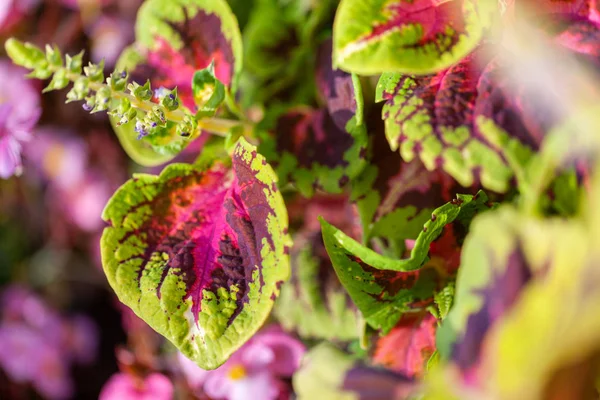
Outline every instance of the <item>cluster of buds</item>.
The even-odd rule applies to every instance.
[[[33,71],[27,76],[42,79],[53,78],[43,92],[62,89],[72,82],[73,86],[67,94],[67,102],[83,101],[83,108],[91,113],[106,111],[116,120],[118,125],[133,123],[139,138],[153,134],[164,128],[174,128],[181,137],[190,137],[198,130],[198,124],[193,115],[184,108],[180,109],[180,102],[176,88],[172,90],[161,88],[154,92],[149,81],[142,85],[135,82],[129,82],[129,75],[123,71],[114,71],[105,80],[104,69],[104,62],[83,67],[83,52],[74,56],[66,55],[64,59],[58,47],[46,46],[46,52],[29,43],[23,43],[15,39],[9,39],[5,45],[8,54],[15,63]]]

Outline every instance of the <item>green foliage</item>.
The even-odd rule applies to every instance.
[[[211,117],[215,115],[218,109],[223,103],[226,97],[226,89],[222,82],[217,79],[214,73],[214,63],[211,63],[209,67],[198,71],[194,75],[192,81],[192,90],[195,101],[198,107],[197,118],[207,117]]]
[[[459,195],[457,199],[435,210],[430,220],[426,222],[416,241],[409,258],[398,260],[383,256],[360,244],[323,220],[321,221],[325,246],[340,280],[367,322],[373,327],[387,332],[394,326],[404,313],[421,310],[432,304],[434,296],[448,284],[450,272],[441,270],[434,264],[428,265],[426,261],[430,250],[430,246],[440,235],[447,224],[456,223],[466,228],[476,213],[488,209],[486,193],[480,192],[477,196]]]

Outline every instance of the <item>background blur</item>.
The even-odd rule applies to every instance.
[[[23,175],[0,180],[0,399],[60,398],[97,398],[102,386],[120,368],[143,368],[151,365],[158,370],[168,368],[152,358],[159,341],[155,334],[136,318],[122,309],[106,283],[99,260],[99,239],[104,223],[100,220],[101,211],[114,190],[130,176],[128,160],[112,133],[106,113],[91,115],[83,110],[80,103],[64,104],[66,90],[40,95],[42,82],[22,79],[24,71],[12,66],[4,54],[0,58],[0,104],[17,110],[36,125],[29,136],[22,141]],[[66,53],[75,54],[85,48],[87,58],[97,62],[104,58],[110,69],[123,47],[132,42],[135,16],[141,0],[0,0],[0,35],[3,43],[10,35],[40,45],[55,43]],[[7,127],[12,122],[0,118],[0,151],[11,151]],[[21,166],[13,172],[18,175]]]

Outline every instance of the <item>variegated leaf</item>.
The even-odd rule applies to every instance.
[[[430,0],[342,0],[339,6],[334,23],[334,63],[339,68],[360,74],[371,75],[387,72],[395,72],[421,74],[437,72],[454,64],[476,47],[480,41],[485,29],[491,24],[491,14],[497,11],[496,1],[450,0],[446,1]]]
[[[252,146],[241,140],[235,148],[231,163],[214,160],[199,166],[176,164],[168,166],[160,176],[137,175],[116,192],[104,211],[103,217],[109,224],[102,237],[102,259],[107,278],[120,300],[204,369],[215,369],[259,329],[268,316],[281,285],[289,276],[287,216],[283,200],[277,189],[275,175],[264,159]]]
[[[292,182],[304,196],[312,196],[315,190],[321,190],[330,193],[341,193],[344,186],[361,172],[366,165],[367,135],[363,119],[363,107],[362,90],[358,78],[342,71],[333,69],[331,63],[330,45],[326,42],[321,48],[317,73],[318,84],[326,103],[326,108],[320,109],[301,108],[293,109],[281,116],[277,121],[274,129],[275,133],[276,150],[272,153],[276,159],[271,161],[275,166],[282,183]]]
[[[511,165],[525,165],[531,156],[531,146],[538,148],[541,138],[525,128],[519,114],[515,112],[513,104],[507,101],[504,90],[491,77],[497,64],[493,61],[482,74],[477,58],[480,54],[475,52],[447,70],[434,75],[419,77],[396,74],[383,74],[377,87],[377,101],[386,100],[382,113],[386,124],[386,135],[392,151],[398,149],[405,162],[419,157],[428,170],[443,169],[464,186],[472,186],[478,178],[484,187],[499,192],[506,192],[514,175]]]

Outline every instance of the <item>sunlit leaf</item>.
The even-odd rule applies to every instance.
[[[334,23],[334,64],[345,70],[361,74],[377,74],[385,72],[393,72],[425,74],[439,71],[455,63],[475,48],[491,21],[491,13],[496,12],[496,2],[489,0],[477,1],[463,0],[436,1],[432,0],[342,0],[339,6]]]
[[[595,385],[598,369],[597,356],[600,349],[600,304],[597,224],[600,219],[597,210],[598,192],[591,192],[583,218],[541,220],[525,216],[509,205],[477,218],[466,242],[458,277],[455,305],[438,332],[438,348],[446,361],[441,366],[454,365],[459,368],[435,372],[435,380],[454,379],[445,383],[447,392],[453,392],[460,399],[465,392],[480,399],[491,394],[497,399],[530,398],[592,398],[597,396]],[[428,398],[439,398],[443,389],[429,382],[436,395]]]
[[[268,315],[281,285],[289,276],[287,215],[283,201],[276,187],[274,173],[254,148],[242,140],[235,149],[231,164],[215,160],[198,167],[184,164],[172,164],[159,176],[137,175],[116,192],[104,211],[103,217],[109,224],[102,237],[102,259],[107,278],[120,300],[204,369],[216,368],[260,328]]]

